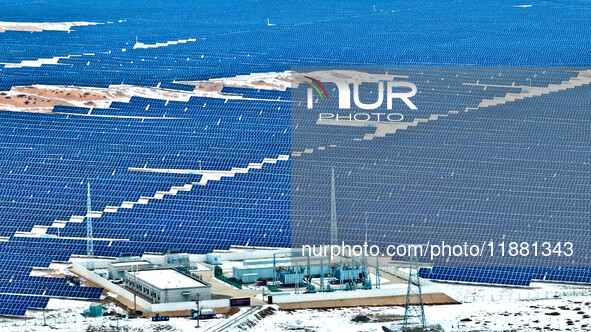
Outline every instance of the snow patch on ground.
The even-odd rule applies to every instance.
[[[84,26],[99,25],[104,23],[88,22],[78,21],[76,22],[0,22],[0,33],[7,31],[22,31],[31,32],[54,31],[65,31],[70,32],[72,27],[77,26]]]
[[[42,65],[46,65],[50,64],[53,65],[57,65],[60,60],[64,59],[68,59],[72,57],[79,57],[82,55],[70,55],[66,56],[58,56],[50,58],[40,58],[36,60],[24,60],[20,62],[16,63],[0,63],[6,68],[13,68],[34,67],[41,67]]]
[[[193,91],[186,91],[127,85],[112,85],[106,88],[46,85],[34,85],[30,86],[13,86],[10,91],[0,92],[0,109],[11,111],[32,112],[50,112],[55,105],[71,106],[87,108],[109,108],[112,102],[129,102],[132,97],[138,97],[164,100],[188,102],[191,97],[203,97],[227,99],[248,99],[241,96],[223,94],[218,91],[210,91],[197,89]]]
[[[202,81],[173,82],[175,83],[195,86],[194,91],[186,91],[170,89],[164,89],[159,87],[148,87],[128,85],[112,85],[106,88],[48,85],[14,86],[8,91],[0,91],[0,109],[10,111],[50,113],[56,105],[90,108],[109,108],[113,102],[129,102],[132,97],[188,102],[191,97],[203,97],[225,99],[250,99],[238,95],[221,93],[223,87],[240,87],[256,89],[285,90],[290,87],[290,71],[279,73],[261,73]],[[3,63],[7,67],[15,68],[26,67],[37,67],[43,64],[58,64],[59,60],[71,57],[71,56],[46,59],[28,60],[17,63]],[[93,116],[91,112],[87,116]]]
[[[460,302],[470,303],[477,302],[493,302],[546,299],[557,296],[562,297],[571,294],[578,296],[591,296],[591,286],[587,285],[537,282],[532,282],[529,287],[513,287],[474,285],[454,283],[450,283],[436,282],[440,289],[444,293]]]
[[[241,75],[234,77],[211,79],[207,81],[180,81],[176,83],[198,86],[210,84],[219,84],[220,86],[233,87],[239,87],[255,89],[263,89],[284,91],[291,86],[291,79],[292,71],[285,71],[283,72],[253,73],[246,75]]]
[[[121,331],[195,331],[196,321],[185,318],[181,318],[171,317],[169,322],[152,322],[150,318],[125,319],[126,315],[126,311],[120,307],[111,302],[103,304],[104,311],[110,315],[94,318],[85,318],[80,314],[93,302],[61,299],[50,299],[47,307],[45,311],[45,320],[48,326],[42,326],[44,313],[43,310],[27,310],[27,319],[0,319],[0,331],[20,332],[24,331],[37,332],[60,331],[115,331],[118,325]],[[201,321],[199,326],[207,326],[220,321],[215,319],[207,321]]]
[[[46,268],[36,268],[31,271],[30,276],[51,277],[62,277],[69,276],[76,277],[76,275],[71,271],[72,265],[71,263],[59,263],[53,262]]]
[[[508,303],[484,303],[452,305],[425,306],[425,314],[428,325],[439,325],[445,331],[536,331],[540,329],[563,331],[569,328],[573,331],[591,330],[591,320],[587,317],[591,312],[591,305],[583,299],[562,299],[512,302]],[[402,328],[404,313],[404,307],[381,307],[363,308],[357,307],[326,310],[313,310],[279,311],[274,315],[262,320],[258,324],[247,331],[252,332],[264,332],[293,330],[327,332],[333,331],[346,332],[383,331],[382,326],[398,331]],[[366,316],[371,320],[365,323],[355,322],[351,320],[358,316]]]
[[[301,82],[310,82],[309,76],[310,77],[323,82],[333,82],[337,83],[346,82],[350,84],[355,83],[372,83],[383,81],[390,81],[396,78],[406,78],[409,76],[391,74],[387,72],[383,74],[375,74],[351,70],[324,70],[320,71],[316,71],[302,73],[292,72],[292,83],[294,89],[298,87]]]
[[[591,290],[591,286],[587,285],[559,284],[538,282],[527,288],[499,287],[445,283],[438,283],[443,292],[457,298],[461,298],[473,296],[487,301],[454,305],[443,305],[425,306],[425,312],[428,325],[438,325],[445,331],[530,331],[549,330],[562,331],[566,330],[577,331],[591,330],[591,296],[565,296],[557,298],[530,300],[496,300],[509,295],[516,299],[520,293],[522,299],[528,294],[544,292],[555,293],[565,293]],[[402,328],[405,307],[359,307],[324,310],[311,310],[281,311],[260,321],[257,325],[250,328],[249,332],[264,332],[294,330],[326,332],[331,331],[347,332],[360,331],[383,331],[382,326],[398,331]],[[350,321],[357,316],[367,316],[371,321],[364,323]]]
[[[568,296],[560,298],[537,300],[487,302],[468,303],[453,305],[424,306],[428,325],[439,325],[445,331],[529,331],[548,330],[563,331],[567,330],[576,331],[591,330],[591,296]],[[401,330],[405,307],[357,307],[325,310],[315,310],[277,311],[270,315],[261,315],[259,310],[255,311],[240,324],[228,331],[270,332],[291,330],[304,331],[327,331],[352,332],[381,331],[384,326],[395,331]],[[111,315],[105,317],[85,319],[79,314],[92,303],[85,301],[58,299],[51,299],[45,312],[48,327],[37,326],[42,323],[43,310],[28,310],[26,319],[0,319],[0,331],[85,331],[89,329],[114,330],[118,323],[122,331],[194,331],[196,322],[187,318],[173,318],[168,322],[153,323],[148,318],[125,319],[126,311],[108,300],[102,300],[103,305]],[[441,288],[458,296],[511,294],[515,292],[591,290],[591,285],[541,283],[535,283],[529,288],[492,287],[479,285],[451,284],[438,283]],[[218,319],[199,322],[204,330],[218,324],[225,325]],[[358,316],[366,316],[370,320],[365,323],[351,321]]]
[[[194,42],[198,39],[192,38],[188,39],[183,39],[175,41],[169,41],[164,43],[146,44],[140,42],[136,42],[133,47],[133,49],[144,49],[153,48],[166,47],[171,45],[175,45],[190,42]]]

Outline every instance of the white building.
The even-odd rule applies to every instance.
[[[181,302],[201,300],[211,300],[211,285],[208,284],[173,269],[151,269],[134,272],[125,272],[125,284],[130,289],[154,303],[162,303]]]
[[[125,271],[131,271],[137,269],[145,269],[154,266],[149,261],[141,260],[136,260],[132,261],[116,261],[107,263],[107,267],[109,274],[109,278],[124,278]]]

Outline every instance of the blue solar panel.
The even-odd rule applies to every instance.
[[[222,88],[222,93],[240,95],[246,98],[260,99],[275,100],[289,100],[291,96],[291,92],[289,88],[285,91],[272,90],[258,89],[247,88],[227,87]]]

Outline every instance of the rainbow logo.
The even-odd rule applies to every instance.
[[[326,91],[322,84],[317,80],[311,77],[305,76],[304,75],[305,78],[310,79],[313,83],[305,81],[303,82],[309,85],[315,89],[322,99],[325,97],[327,100],[328,98],[328,96]],[[320,87],[324,93],[324,97],[322,94],[319,88],[317,87]],[[315,83],[316,85],[312,84]]]

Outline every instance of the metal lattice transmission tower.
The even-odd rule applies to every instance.
[[[334,168],[332,168],[331,179],[331,207],[330,230],[330,244],[334,246],[338,244],[338,234],[337,217],[337,213],[335,187],[335,181]]]
[[[93,242],[93,237],[91,211],[91,201],[90,184],[91,183],[87,182],[87,210],[86,217],[87,245],[87,255],[90,259],[94,257]]]
[[[418,275],[419,268],[418,264],[417,251],[418,248],[414,246],[408,246],[409,262],[409,275],[404,318],[403,329],[407,329],[413,326],[414,321],[418,319],[418,323],[422,328],[426,328],[426,320],[424,310],[421,287],[420,279]]]
[[[363,288],[366,288],[371,289],[371,277],[369,273],[369,266],[367,258],[367,252],[364,252],[362,256],[362,266],[363,278]],[[368,240],[368,215],[366,211],[365,216],[365,240],[364,245],[367,246]]]

